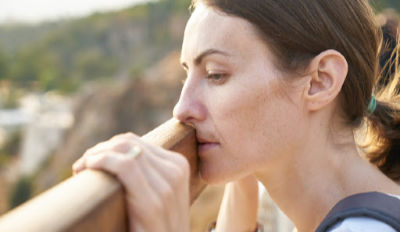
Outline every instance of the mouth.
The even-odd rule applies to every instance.
[[[198,152],[201,153],[203,153],[220,145],[221,144],[215,141],[209,140],[199,137],[197,137]]]

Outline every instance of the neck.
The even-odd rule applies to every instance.
[[[355,143],[353,133],[351,129],[340,132],[340,141],[336,138],[319,134],[309,136],[303,147],[294,151],[288,160],[280,161],[280,163],[272,162],[256,175],[267,189],[271,197],[295,224],[299,231],[314,231],[322,221],[332,207],[340,200],[350,195],[361,192],[378,191],[386,192],[396,194],[400,194],[398,187],[375,168],[359,156]]]

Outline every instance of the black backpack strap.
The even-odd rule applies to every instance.
[[[370,192],[366,193],[362,193],[350,196],[338,202],[332,209],[317,229],[316,232],[324,232],[337,223],[347,218],[352,217],[367,217],[375,219],[383,222],[391,226],[398,231],[400,231],[400,199],[389,195],[377,192]]]

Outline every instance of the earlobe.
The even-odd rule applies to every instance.
[[[309,66],[309,70],[313,70],[310,74],[309,82],[307,88],[305,92],[305,98],[307,102],[307,108],[311,111],[315,111],[323,108],[333,102],[340,92],[347,75],[348,71],[348,64],[346,60],[340,52],[333,50],[328,50],[323,52],[313,59]]]

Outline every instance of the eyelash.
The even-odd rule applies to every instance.
[[[227,74],[223,73],[211,73],[207,74],[206,78],[210,80],[211,81],[215,82],[220,83],[227,77]]]
[[[206,79],[207,79],[214,82],[221,83],[228,75],[229,74],[221,73],[210,73],[206,75]],[[187,79],[187,77],[181,81],[182,85],[184,85]]]

